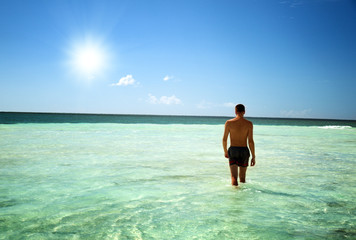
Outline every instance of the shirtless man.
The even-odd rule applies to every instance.
[[[243,104],[238,104],[235,108],[236,118],[226,121],[223,139],[223,146],[226,158],[229,158],[230,169],[231,173],[232,185],[238,186],[237,175],[238,177],[238,167],[240,168],[239,179],[240,177],[240,182],[245,183],[246,173],[247,168],[250,155],[250,150],[252,155],[251,166],[255,166],[255,149],[253,137],[253,124],[249,121],[244,118],[245,108]],[[227,150],[227,138],[230,133],[230,146]],[[247,147],[247,141],[249,147]]]

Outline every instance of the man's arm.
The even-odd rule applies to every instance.
[[[225,125],[224,133],[223,138],[223,142],[222,140],[224,152],[225,157],[228,158],[227,142],[227,140],[229,133],[229,129],[228,122],[226,122]]]
[[[248,142],[249,146],[252,156],[251,162],[251,166],[254,166],[255,164],[255,147],[253,137],[253,125],[252,122],[248,133]]]

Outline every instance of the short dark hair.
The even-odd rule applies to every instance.
[[[245,106],[242,104],[237,104],[235,107],[235,111],[238,112],[245,112]]]

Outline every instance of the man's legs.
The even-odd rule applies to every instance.
[[[239,175],[240,181],[241,183],[245,183],[246,182],[245,178],[246,180],[246,175],[247,167],[239,167],[240,169]]]
[[[234,165],[230,165],[231,177],[232,185],[237,186],[238,186],[237,175],[238,177],[238,167],[235,163]]]

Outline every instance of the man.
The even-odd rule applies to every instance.
[[[237,178],[239,173],[240,182],[245,183],[246,173],[247,168],[250,155],[250,150],[252,155],[251,166],[255,166],[255,149],[253,137],[253,124],[249,121],[244,118],[245,108],[243,104],[238,104],[235,108],[236,118],[226,121],[223,139],[223,146],[226,158],[229,158],[230,169],[231,173],[232,185],[238,186]],[[227,138],[230,133],[230,146],[227,150]],[[249,147],[247,147],[247,141]],[[238,170],[239,167],[240,173]]]

